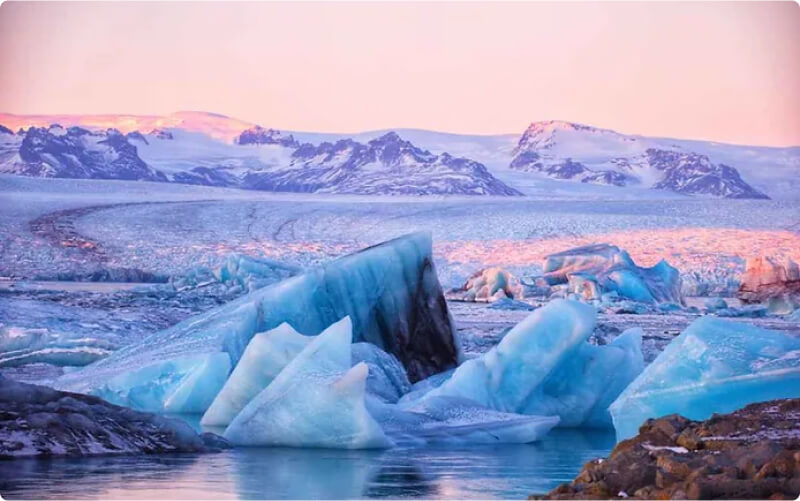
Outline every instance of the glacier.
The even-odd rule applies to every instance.
[[[58,389],[103,395],[116,402],[127,402],[138,410],[205,413],[228,377],[219,372],[221,383],[197,388],[206,395],[185,405],[168,404],[174,388],[187,388],[208,357],[228,358],[227,372],[236,367],[253,337],[258,333],[269,331],[286,322],[304,335],[315,335],[345,316],[350,316],[353,324],[353,341],[371,343],[398,358],[412,382],[455,366],[458,358],[453,326],[433,264],[430,233],[415,233],[376,245],[253,292],[118,350],[108,357],[82,369],[64,375],[53,382]]]
[[[605,244],[586,245],[546,256],[543,268],[543,278],[551,285],[568,284],[568,293],[575,293],[588,300],[600,299],[604,293],[615,292],[621,297],[645,303],[659,303],[666,302],[683,304],[680,272],[663,260],[651,268],[638,267],[627,252],[613,245]]]
[[[641,348],[641,330],[629,330],[607,346],[592,346],[587,341],[595,329],[596,311],[592,306],[574,301],[556,299],[531,314],[509,331],[497,345],[481,356],[468,360],[458,367],[446,381],[435,381],[426,393],[420,394],[421,389],[402,399],[400,404],[413,405],[438,397],[455,397],[468,399],[482,406],[497,411],[517,414],[558,416],[562,427],[612,427],[607,407],[617,396],[643,369],[644,363]]]
[[[241,410],[226,428],[223,436],[233,444],[302,447],[345,448],[359,449],[368,448],[385,448],[393,445],[367,410],[365,403],[368,366],[362,362],[351,368],[351,351],[352,323],[348,316],[318,334],[277,376],[273,381]]]
[[[800,398],[800,339],[780,332],[767,330],[744,323],[734,322],[707,316],[696,320],[668,345],[656,358],[619,396],[610,407],[618,441],[634,436],[645,420],[675,413],[694,420],[706,419],[714,413],[728,413],[754,402],[783,398]]]

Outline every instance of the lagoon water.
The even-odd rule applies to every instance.
[[[0,462],[0,494],[6,499],[313,499],[431,498],[436,499],[524,499],[532,493],[541,493],[573,478],[585,462],[594,458],[607,456],[614,443],[614,431],[554,430],[540,442],[521,445],[395,449],[383,451],[349,451],[314,449],[244,448],[203,455],[172,454],[143,456],[37,460],[16,460]]]

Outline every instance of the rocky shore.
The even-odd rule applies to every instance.
[[[71,457],[113,454],[144,454],[168,452],[209,452],[229,447],[226,441],[217,435],[206,433],[200,435],[182,421],[113,405],[97,397],[54,390],[46,387],[17,382],[0,375],[0,459],[24,457]]]
[[[800,494],[800,399],[786,399],[752,404],[730,414],[715,415],[704,421],[691,421],[676,414],[649,420],[640,428],[638,436],[618,443],[607,459],[597,459],[587,463],[577,477],[569,484],[563,484],[545,495],[532,495],[530,499],[797,499]]]

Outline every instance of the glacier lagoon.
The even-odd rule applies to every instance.
[[[303,197],[271,197],[223,202],[198,201],[200,189],[187,193],[170,192],[167,197],[187,198],[174,204],[155,203],[123,208],[116,206],[77,216],[73,223],[75,234],[104,245],[97,264],[138,263],[156,268],[183,269],[210,256],[227,256],[230,251],[264,250],[261,257],[288,259],[292,265],[308,266],[348,252],[351,245],[364,245],[412,229],[435,229],[435,258],[445,277],[458,277],[493,253],[511,261],[520,269],[530,269],[537,255],[496,254],[505,247],[502,238],[513,235],[517,247],[543,245],[531,241],[530,235],[546,240],[548,247],[567,244],[556,231],[574,232],[591,239],[597,223],[604,232],[633,227],[654,233],[701,225],[710,217],[730,231],[758,235],[761,230],[787,239],[780,229],[797,212],[795,204],[779,202],[742,202],[754,211],[737,220],[716,213],[716,205],[732,207],[740,202],[587,202],[555,204],[524,200],[513,209],[493,201],[359,201],[360,206],[336,200],[297,204]],[[131,489],[129,497],[158,497],[177,486],[199,498],[210,491],[216,497],[349,497],[522,498],[533,492],[543,492],[573,477],[585,460],[606,455],[613,443],[613,432],[579,432],[555,429],[533,444],[467,448],[432,446],[410,449],[398,448],[381,451],[335,451],[246,448],[205,456],[28,461],[5,465],[1,477],[19,482],[2,491],[6,497],[37,497],[36,488],[43,489],[43,480],[62,489],[74,488],[73,498],[94,482],[92,491],[122,498],[121,484]],[[484,305],[450,303],[464,354],[474,358],[490,350],[530,312],[491,310]],[[684,314],[613,314],[598,317],[599,329],[611,339],[629,327],[643,327],[642,349],[646,363],[695,318]],[[127,320],[108,314],[106,303],[97,313],[97,323],[135,325],[141,318],[155,331],[165,322],[174,323],[181,318],[151,319],[163,305],[141,314],[122,301]],[[55,310],[64,319],[63,303],[83,304],[84,296],[70,296],[67,301],[47,293],[28,300],[29,312],[50,305],[38,313],[40,320]],[[70,268],[83,254],[32,243],[30,256]],[[202,222],[197,244],[185,246],[188,229],[178,220],[191,212]],[[779,318],[741,320],[797,333],[798,325]],[[12,230],[30,213],[25,204],[0,218]],[[144,338],[147,333],[138,326],[115,334],[114,341],[129,342]],[[23,231],[11,231],[12,239],[3,251],[11,253],[29,236]],[[478,203],[490,216],[489,221],[478,224],[467,217]],[[78,318],[68,325],[95,332],[104,330]],[[86,203],[57,193],[55,206]],[[277,471],[267,487],[259,480],[267,468]],[[9,310],[20,304],[10,295],[2,298]],[[33,212],[53,210],[53,205],[37,202]],[[747,241],[752,245],[769,245],[769,237]],[[631,217],[628,212],[642,208],[648,217]],[[316,473],[321,482],[308,485],[307,478]],[[346,241],[367,227],[356,243]],[[505,226],[492,227],[496,221],[511,221]],[[603,446],[582,437],[598,437]],[[309,241],[313,234],[320,234],[322,241]],[[24,259],[9,266],[26,266]],[[525,218],[510,213],[532,213]],[[347,481],[333,483],[330,477]],[[221,248],[209,246],[216,240]],[[296,468],[279,468],[288,463]]]
[[[545,492],[572,478],[583,463],[591,459],[607,455],[615,443],[613,430],[554,430],[537,443],[495,446],[400,448],[382,451],[268,448],[245,448],[204,455],[174,455],[38,460],[0,461],[0,491],[6,499],[57,498],[76,499],[145,499],[174,498],[178,492],[183,499],[391,499],[414,498],[449,499],[524,499],[533,492]]]

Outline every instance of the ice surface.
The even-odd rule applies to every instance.
[[[201,413],[205,411],[224,384],[230,370],[230,360],[227,354],[222,352],[182,357],[166,361],[150,364],[134,371],[122,373],[92,389],[88,392],[109,402],[139,410],[168,413]]]
[[[0,323],[0,367],[12,367],[35,363],[47,363],[62,366],[83,366],[109,355],[116,347],[113,343],[107,340],[76,334],[52,331],[47,328],[29,328],[13,326],[6,326]]]
[[[366,409],[365,402],[368,367],[366,363],[360,363],[350,369],[352,325],[349,317],[345,317],[314,338],[281,372],[269,385],[244,407],[225,430],[225,438],[237,445],[255,445],[362,449],[388,447],[392,444]]]
[[[236,415],[259,393],[268,386],[291,361],[313,338],[299,333],[285,323],[272,330],[257,334],[251,340],[238,363],[202,418],[201,423],[206,426],[227,426]]]
[[[466,361],[456,369],[450,378],[420,397],[408,396],[403,401],[409,404],[442,396],[466,398],[488,408],[502,412],[560,416],[562,426],[611,426],[607,407],[630,381],[642,370],[641,331],[628,331],[608,346],[593,346],[586,343],[595,328],[596,312],[593,307],[578,302],[556,299],[534,312],[508,332],[498,345],[479,357]]]
[[[417,402],[410,406],[400,407],[383,403],[372,399],[368,400],[368,409],[394,443],[401,446],[433,444],[482,444],[527,443],[538,440],[558,423],[558,417],[525,415],[495,411],[479,405],[467,399],[458,397],[440,396]]]
[[[549,375],[529,398],[527,403],[522,409],[523,414],[554,415],[561,416],[560,427],[609,428],[613,426],[608,407],[619,395],[644,369],[644,361],[641,349],[642,339],[642,329],[634,328],[625,331],[608,345],[598,346],[585,343],[581,344],[576,352],[562,363]]]
[[[637,266],[627,252],[609,244],[598,244],[574,248],[547,256],[544,265],[544,277],[550,285],[569,284],[569,292],[579,294],[586,299],[599,299],[605,292],[616,292],[619,296],[637,301],[651,303],[665,302],[682,303],[680,273],[663,260],[651,268],[645,268]]]
[[[702,317],[691,324],[622,392],[610,408],[619,441],[634,436],[645,420],[675,413],[697,420],[706,419],[714,413],[729,413],[750,403],[780,398],[800,398],[800,338],[738,322],[733,322],[710,317]]]
[[[362,362],[367,365],[369,372],[366,383],[366,392],[387,402],[396,402],[410,390],[411,386],[404,368],[397,358],[387,353],[371,343],[354,343],[352,347],[351,364],[354,366]]]
[[[395,355],[403,364],[411,380],[417,380],[455,365],[457,353],[452,324],[433,265],[430,234],[418,233],[397,239],[333,261],[329,264],[256,291],[220,307],[184,321],[169,329],[156,333],[139,343],[129,345],[87,368],[63,376],[54,383],[60,388],[88,392],[105,386],[110,381],[146,388],[160,387],[171,370],[188,370],[183,361],[200,359],[221,353],[230,358],[230,366],[235,367],[253,336],[287,322],[303,334],[316,335],[334,322],[346,316],[353,318],[353,341],[370,342]],[[221,385],[204,388],[206,406],[210,405]],[[115,391],[127,396],[129,391],[118,384]],[[160,392],[148,392],[149,398],[168,394]],[[148,409],[158,408],[157,402],[149,400]],[[204,412],[206,408],[192,406],[193,412]],[[143,372],[142,366],[161,367]]]

